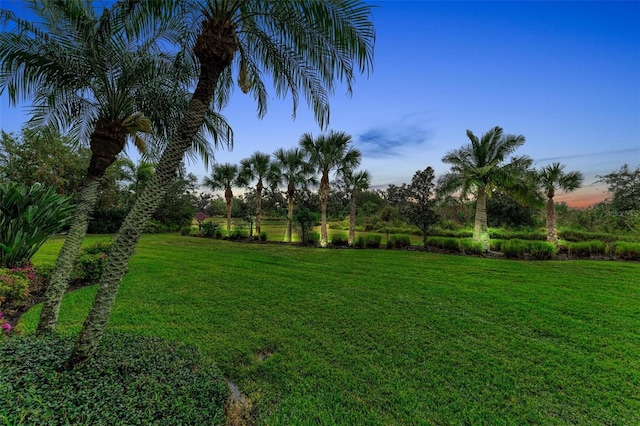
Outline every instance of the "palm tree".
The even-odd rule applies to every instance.
[[[444,193],[451,193],[461,189],[461,197],[465,198],[470,194],[475,194],[476,206],[473,234],[474,241],[481,242],[484,251],[489,251],[489,238],[487,220],[486,200],[495,189],[499,188],[523,201],[531,196],[532,191],[526,181],[526,174],[532,163],[531,159],[525,156],[512,158],[510,163],[504,164],[506,158],[525,143],[525,137],[521,135],[503,135],[503,129],[497,126],[478,138],[468,129],[467,133],[470,143],[456,150],[449,151],[441,160],[445,163],[451,164],[451,172],[440,178],[439,183],[440,191]]]
[[[227,232],[229,235],[231,228],[231,217],[233,197],[232,187],[238,175],[238,166],[230,163],[227,163],[215,166],[210,177],[205,177],[203,183],[204,186],[209,188],[214,191],[219,190],[225,190],[226,212],[226,220]]]
[[[370,182],[370,174],[366,170],[357,172],[355,173],[348,169],[344,174],[343,177],[346,187],[350,197],[350,216],[349,229],[348,244],[352,246],[355,238],[356,206],[356,198],[358,193],[369,188]]]
[[[292,243],[293,216],[295,192],[298,186],[304,187],[317,184],[317,180],[313,174],[315,171],[312,165],[305,161],[305,154],[302,149],[298,147],[286,150],[282,148],[277,149],[274,153],[275,161],[275,166],[277,167],[282,182],[288,186],[286,190],[288,205],[286,241]]]
[[[582,185],[584,178],[581,172],[577,171],[573,171],[566,173],[564,171],[565,166],[557,162],[555,162],[542,168],[538,174],[538,179],[539,185],[546,197],[546,212],[547,234],[547,240],[557,246],[558,242],[556,216],[554,198],[556,191],[560,190],[566,193],[574,191]]]
[[[352,140],[350,135],[343,132],[332,131],[325,135],[321,135],[314,139],[310,133],[303,134],[299,142],[300,146],[307,154],[310,163],[315,166],[317,170],[321,175],[320,187],[321,211],[321,238],[320,245],[325,248],[328,243],[327,224],[327,217],[326,212],[330,186],[329,175],[331,171],[335,171],[337,176],[341,176],[348,170],[352,170],[360,165],[361,157],[360,151],[349,146]]]
[[[92,355],[105,328],[121,281],[144,224],[156,209],[173,175],[204,118],[212,101],[221,106],[227,102],[233,82],[232,71],[238,71],[238,83],[243,91],[252,93],[258,104],[258,116],[265,116],[268,96],[262,77],[270,73],[278,97],[292,95],[294,115],[297,108],[300,90],[304,94],[321,128],[326,127],[329,117],[328,95],[332,93],[338,80],[345,83],[350,94],[357,70],[364,73],[371,68],[375,35],[371,18],[371,7],[360,0],[309,0],[302,3],[296,0],[270,1],[210,0],[206,2],[194,2],[185,15],[179,15],[174,2],[124,2],[132,8],[150,6],[163,14],[184,17],[185,26],[196,29],[195,43],[184,51],[184,57],[194,56],[199,68],[199,74],[189,106],[177,134],[171,138],[158,164],[155,174],[124,221],[111,250],[95,299],[67,365],[72,368]]]
[[[241,160],[240,169],[238,177],[238,181],[241,186],[249,187],[252,182],[256,181],[255,191],[256,197],[256,235],[260,236],[261,230],[261,218],[262,192],[265,186],[265,183],[269,185],[273,184],[277,184],[277,169],[274,168],[269,154],[259,152],[255,152],[248,158]]]

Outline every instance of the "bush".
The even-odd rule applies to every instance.
[[[611,242],[616,239],[614,234],[608,233],[600,233],[580,231],[571,229],[566,230],[560,230],[558,234],[560,238],[572,242],[577,242],[594,240],[598,240],[606,242]]]
[[[166,232],[171,230],[166,226],[166,225],[154,219],[149,219],[145,224],[143,229],[143,233],[153,234]]]
[[[240,228],[235,228],[230,232],[228,236],[229,240],[239,240],[248,238],[248,234],[247,231]]]
[[[266,231],[261,231],[259,238],[260,238],[260,241],[265,242],[267,241],[267,235]]]
[[[504,243],[507,240],[499,239],[491,239],[490,242],[490,250],[493,251],[502,251],[502,247]]]
[[[605,255],[607,251],[607,246],[604,242],[600,241],[583,241],[579,242],[567,242],[567,249],[568,255],[573,257],[580,258],[588,258],[594,255]]]
[[[33,335],[13,337],[0,342],[0,388],[5,390],[0,396],[3,420],[8,424],[85,424],[100,425],[123,424],[224,424],[224,407],[228,391],[220,371],[215,365],[205,362],[196,349],[157,338],[107,331],[102,340],[94,357],[72,371],[60,373],[56,370],[64,364],[75,342],[74,336],[59,336],[37,337]]]
[[[21,184],[9,182],[5,184],[0,184],[0,267],[6,267],[13,268],[27,265],[34,254],[49,237],[66,226],[74,210],[74,206],[69,203],[69,198],[56,193],[53,187],[43,187],[39,182],[29,187]]]
[[[427,238],[427,245],[441,249],[453,252],[459,252],[460,248],[459,239],[455,238],[443,237],[435,236]]]
[[[640,243],[622,242],[617,242],[614,246],[614,253],[616,257],[625,260],[631,260],[640,261]]]
[[[218,224],[211,222],[204,222],[200,227],[200,234],[204,237],[210,238],[214,238],[219,235],[220,236],[222,235],[220,226]]]
[[[346,234],[341,233],[337,233],[332,235],[331,244],[335,246],[347,246],[348,244],[348,235]]]
[[[124,208],[112,207],[108,209],[97,209],[93,212],[92,217],[88,225],[87,233],[92,234],[112,234],[117,232],[121,226],[130,209]]]
[[[400,249],[410,247],[411,245],[411,239],[409,235],[405,234],[400,234],[398,235],[391,235],[387,244],[387,248],[396,248]]]
[[[381,243],[382,237],[381,235],[371,234],[373,235],[367,235],[365,238],[365,247],[368,248],[379,248]]]
[[[180,231],[182,236],[189,236],[191,233],[191,226],[184,226]]]
[[[355,248],[359,248],[361,249],[365,247],[365,238],[362,236],[357,236],[354,241],[353,245]]]
[[[507,258],[524,259],[528,257],[535,260],[547,260],[552,258],[557,253],[557,249],[553,243],[542,241],[528,241],[517,239],[506,240],[502,245],[502,250]]]
[[[308,238],[307,242],[311,244],[318,244],[320,241],[320,233],[312,231],[308,233]]]
[[[14,308],[29,297],[29,289],[31,281],[35,275],[33,267],[27,265],[27,267],[7,269],[9,268],[0,268],[0,308],[6,310]]]
[[[476,242],[472,240],[474,239],[469,238],[465,238],[458,241],[458,247],[461,252],[465,254],[482,254],[484,251],[481,242]]]
[[[107,257],[112,245],[112,242],[98,242],[81,249],[76,261],[72,275],[72,279],[78,281],[81,285],[92,284],[98,282],[107,262]]]

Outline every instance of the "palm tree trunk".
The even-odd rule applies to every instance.
[[[292,243],[292,224],[293,220],[294,198],[294,193],[293,186],[290,182],[287,193],[288,197],[288,214],[287,219],[288,217],[287,230],[287,237],[286,235],[287,242]]]
[[[327,173],[323,173],[321,180],[320,188],[321,204],[321,238],[320,243],[321,247],[326,247],[328,244],[327,221],[327,209],[329,186],[329,179]]]
[[[547,233],[547,241],[552,243],[557,246],[558,245],[557,228],[556,220],[555,205],[553,197],[548,197],[546,204],[546,211]]]
[[[488,252],[490,247],[490,242],[488,230],[486,205],[487,195],[485,188],[479,188],[478,190],[476,202],[476,209],[473,233],[473,241],[482,243],[482,249],[484,252]]]
[[[226,214],[227,218],[226,219],[227,235],[230,235],[231,224],[232,208],[233,195],[232,191],[228,186],[225,192],[226,208]]]
[[[201,68],[198,82],[187,111],[181,123],[177,137],[170,140],[158,164],[155,174],[142,192],[121,227],[109,255],[106,267],[101,277],[97,293],[74,348],[66,365],[66,369],[72,369],[92,356],[105,330],[122,279],[127,269],[128,263],[142,231],[144,224],[152,215],[161,201],[193,138],[203,123],[221,73],[231,64],[238,45],[234,24],[225,17],[214,17],[203,24],[202,31],[196,42],[194,52],[200,60]]]
[[[36,332],[40,334],[52,333],[56,328],[61,303],[68,286],[69,279],[86,233],[90,217],[95,207],[98,195],[98,188],[104,176],[89,176],[86,181],[79,195],[79,199],[72,220],[71,225],[59,254],[49,283],[46,289],[44,302]]]
[[[256,234],[259,239],[261,230],[261,207],[262,195],[263,185],[261,180],[257,182],[256,191]]]
[[[350,217],[349,230],[348,245],[352,247],[355,237],[355,231],[356,209],[356,200],[355,191],[352,191],[350,198]]]

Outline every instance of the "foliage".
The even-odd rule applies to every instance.
[[[427,235],[431,227],[438,221],[438,217],[435,211],[435,195],[434,172],[431,167],[427,167],[425,170],[416,172],[413,177],[411,183],[406,190],[407,201],[405,210],[400,211],[406,215],[409,222],[419,228],[422,234],[424,247],[427,247]]]
[[[96,242],[81,249],[77,258],[71,277],[78,282],[84,285],[98,282],[107,262],[108,254],[112,246],[112,242]]]
[[[535,260],[548,260],[553,258],[557,252],[557,247],[552,243],[544,241],[532,241],[516,239],[512,239],[504,242],[501,247],[503,252],[507,258],[521,259],[525,259],[529,258]]]
[[[128,212],[128,209],[123,207],[111,207],[107,209],[96,208],[94,211],[88,226],[87,233],[92,234],[113,234],[119,229]]]
[[[453,252],[460,252],[460,246],[458,238],[448,237],[434,236],[430,236],[427,240],[427,246],[435,247],[439,249],[448,251]]]
[[[380,235],[374,234],[370,234],[365,237],[365,247],[368,248],[379,248],[382,240],[382,236]]]
[[[190,224],[196,212],[198,199],[196,194],[198,178],[192,173],[187,174],[184,166],[182,166],[167,189],[164,197],[157,209],[151,218],[163,225],[165,230],[176,231],[186,224]]]
[[[204,237],[211,238],[220,238],[222,234],[220,225],[216,223],[212,222],[204,222],[200,227],[199,233]]]
[[[357,236],[354,241],[354,245],[353,243],[354,248],[358,248],[360,249],[365,248],[365,237],[363,236]]]
[[[72,196],[77,192],[85,176],[89,161],[90,151],[85,148],[78,148],[69,138],[56,135],[47,138],[29,131],[24,130],[19,137],[2,131],[0,135],[0,183],[9,181],[18,182],[30,186],[38,182],[45,186],[53,186],[58,193]]]
[[[53,187],[45,187],[37,183],[29,187],[16,183],[9,182],[0,185],[0,267],[18,267],[27,264],[43,243],[53,234],[59,231],[67,224],[74,207],[69,202],[68,197],[57,194]]]
[[[0,342],[0,388],[5,390],[0,397],[0,417],[10,424],[92,424],[99,425],[124,424],[222,424],[227,392],[225,383],[217,367],[204,361],[196,349],[157,338],[139,336],[131,334],[107,332],[94,358],[74,371],[60,373],[55,370],[62,366],[75,340],[74,336],[58,337],[17,336]]]
[[[605,242],[609,242],[613,241],[617,238],[614,234],[602,232],[591,232],[583,231],[572,229],[563,229],[565,230],[560,230],[559,234],[560,238],[567,241],[574,242],[598,240]]]
[[[318,232],[312,231],[308,233],[307,239],[305,243],[308,244],[318,244],[320,241],[320,233]]]
[[[192,230],[191,226],[190,225],[188,226],[184,226],[180,231],[181,235],[184,236],[188,236],[191,234]]]
[[[16,307],[29,297],[29,289],[31,281],[34,277],[35,273],[32,266],[17,268],[0,268],[0,307],[4,310],[12,309]]]
[[[261,231],[259,235],[259,237],[260,241],[265,242],[267,241],[268,236],[266,231]]]
[[[536,209],[532,207],[524,205],[518,202],[511,196],[501,191],[496,191],[491,197],[487,199],[487,219],[489,227],[507,227],[513,229],[519,229],[525,227],[536,226]]]
[[[331,237],[331,244],[334,246],[347,246],[348,244],[348,235],[343,233],[334,233]]]
[[[483,253],[483,247],[481,243],[475,241],[471,238],[464,238],[460,239],[458,243],[459,251],[464,254],[473,254],[475,255]]]
[[[611,203],[614,208],[617,212],[640,211],[640,165],[634,170],[630,169],[629,164],[624,164],[620,169],[599,177],[601,182],[606,184],[609,192],[612,196]]]
[[[629,260],[640,261],[640,243],[624,242],[616,242],[614,245],[614,253],[616,257],[625,260]]]
[[[404,234],[399,235],[391,235],[387,243],[387,248],[395,248],[399,249],[406,248],[411,246],[411,236]]]
[[[605,255],[607,252],[607,244],[599,240],[594,240],[590,241],[570,242],[566,244],[568,255],[572,257],[581,258],[588,258],[594,255]]]
[[[320,214],[312,211],[306,207],[299,207],[294,210],[293,221],[295,229],[299,236],[302,243],[305,244],[311,242],[310,237],[311,230],[315,227],[320,219]]]

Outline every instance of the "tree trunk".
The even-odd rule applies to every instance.
[[[118,233],[99,283],[98,290],[91,309],[84,323],[77,342],[65,367],[71,369],[90,358],[94,353],[106,327],[122,278],[126,272],[128,263],[142,231],[143,226],[157,208],[162,199],[192,140],[203,123],[221,73],[231,64],[238,45],[234,24],[226,17],[220,16],[211,18],[203,24],[202,31],[195,43],[194,52],[201,64],[199,79],[187,111],[180,125],[177,137],[169,141],[156,168],[156,172],[144,189],[126,218]]]
[[[328,173],[323,173],[321,180],[320,187],[321,209],[321,238],[320,243],[321,247],[326,247],[328,244],[327,221],[327,208],[329,188],[329,180]]]
[[[263,185],[262,180],[259,180],[256,187],[256,234],[259,239],[261,230],[261,206]]]
[[[227,187],[225,191],[226,209],[226,217],[227,215],[226,221],[227,233],[228,237],[230,234],[231,224],[232,208],[233,194],[231,188]]]
[[[92,134],[90,144],[92,152],[87,175],[79,194],[79,199],[71,222],[71,226],[62,247],[59,252],[53,272],[45,293],[45,299],[36,332],[40,334],[48,334],[54,331],[57,324],[61,303],[68,286],[70,277],[86,234],[90,218],[94,210],[98,195],[98,191],[107,168],[114,163],[118,155],[124,148],[126,141],[126,133],[119,122],[101,119],[97,122]]]
[[[351,246],[353,245],[355,238],[355,232],[356,210],[356,196],[355,191],[352,191],[350,195],[350,215],[349,230],[348,245]]]
[[[287,193],[288,199],[288,210],[287,237],[286,235],[287,242],[292,243],[292,228],[293,216],[294,202],[295,190],[292,183],[289,181]]]
[[[485,188],[479,188],[478,190],[476,202],[476,209],[473,233],[473,241],[482,243],[482,249],[484,252],[488,252],[490,248],[490,240],[488,231],[486,206],[487,194]]]
[[[556,221],[555,204],[552,196],[547,198],[546,207],[547,236],[547,241],[553,243],[556,247],[558,244],[557,230]]]
[[[58,256],[50,281],[46,289],[44,302],[36,332],[40,334],[52,333],[56,327],[62,299],[68,287],[69,279],[86,233],[90,217],[95,207],[98,195],[98,188],[102,180],[98,175],[87,178],[79,195],[79,199],[72,220],[71,225]]]

